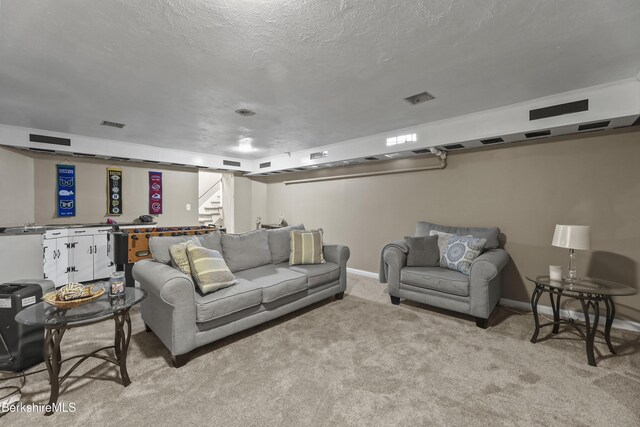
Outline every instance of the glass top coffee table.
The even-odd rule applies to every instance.
[[[119,366],[122,382],[125,387],[131,383],[126,366],[126,359],[131,334],[130,309],[146,297],[146,292],[138,288],[127,287],[123,297],[116,299],[110,299],[106,293],[98,299],[74,308],[66,309],[57,308],[44,302],[33,305],[19,312],[16,316],[16,322],[28,325],[43,326],[45,330],[44,357],[49,376],[51,388],[50,398],[45,415],[52,415],[58,399],[60,386],[79,365],[88,358],[98,358]],[[69,329],[81,327],[105,321],[114,319],[115,327],[114,345],[101,348],[87,354],[69,357],[64,360],[79,359],[66,373],[60,375],[62,364],[61,351],[60,346],[63,335]],[[115,357],[111,357],[97,353],[114,348]]]
[[[599,326],[599,312],[600,302],[604,302],[606,309],[606,314],[604,336],[608,347],[611,353],[616,354],[610,339],[610,332],[615,316],[615,306],[612,297],[617,296],[626,296],[636,294],[638,290],[626,285],[601,279],[585,278],[573,281],[563,280],[559,281],[551,280],[549,276],[539,276],[534,278],[526,277],[536,286],[531,298],[531,304],[534,317],[535,327],[531,342],[536,343],[541,327],[553,326],[552,333],[556,335],[559,331],[559,325],[565,323],[574,326],[585,340],[588,364],[592,366],[596,366],[594,351],[594,340]],[[585,321],[585,332],[571,319],[560,319],[560,300],[563,295],[567,297],[578,299],[581,304]],[[539,299],[545,293],[549,293],[554,321],[540,324],[537,307]],[[590,314],[593,310],[593,323]]]

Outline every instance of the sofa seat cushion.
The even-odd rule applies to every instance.
[[[203,295],[199,292],[195,292],[196,312],[196,321],[200,323],[214,320],[248,308],[260,305],[262,302],[262,289],[256,284],[243,279],[238,279],[238,283],[232,286],[217,290],[217,291]]]
[[[289,266],[291,270],[303,273],[307,276],[308,286],[310,289],[335,281],[339,279],[340,273],[340,269],[339,265],[331,262],[327,262],[324,264],[302,265]]]
[[[262,303],[270,303],[293,294],[304,291],[308,289],[306,274],[285,267],[269,264],[236,273],[236,277],[251,281],[262,289]]]
[[[401,270],[400,279],[401,283],[409,284],[414,286],[441,292],[465,297],[469,296],[469,277],[460,272],[438,267],[406,267]]]

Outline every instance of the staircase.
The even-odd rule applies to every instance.
[[[222,198],[222,189],[219,181],[211,188],[212,192],[208,191],[202,196],[206,197],[211,194],[207,199],[201,198],[199,202],[199,224],[205,226],[211,226],[224,227],[224,217],[221,196]]]

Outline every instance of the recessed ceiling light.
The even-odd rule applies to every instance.
[[[404,144],[406,142],[416,142],[417,140],[417,136],[414,132],[414,134],[401,135],[396,137],[387,138],[386,140],[386,144],[387,146],[391,146],[400,144]]]
[[[250,152],[258,150],[252,146],[253,139],[249,137],[246,137],[239,140],[239,145],[237,149],[237,151],[244,152]]]
[[[401,154],[396,152],[396,153],[385,154],[384,156],[388,158],[394,158],[399,156]]]
[[[234,111],[236,112],[236,113],[242,116],[252,116],[256,114],[255,112],[248,109],[239,109]]]
[[[126,126],[124,125],[126,124],[114,122],[103,120],[100,125],[113,127],[120,128],[120,129]]]
[[[319,166],[317,165],[313,165],[311,166],[310,167],[310,168],[315,169],[319,168]]]

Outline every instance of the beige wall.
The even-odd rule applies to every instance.
[[[34,159],[35,209],[35,221],[40,224],[90,223],[107,221],[106,167],[118,167],[123,169],[123,215],[110,217],[119,222],[129,222],[141,215],[148,214],[148,171],[163,171],[163,214],[154,218],[158,225],[165,226],[198,225],[198,170],[162,166],[158,167],[126,162],[120,162],[48,155],[37,155]],[[57,163],[75,164],[77,179],[76,190],[76,216],[71,218],[56,218],[56,167]],[[186,211],[186,204],[191,204],[191,211]]]
[[[234,179],[234,190],[235,228],[233,232],[238,233],[242,233],[256,229],[256,218],[261,216],[263,224],[266,222],[267,212],[267,187],[266,183],[261,182],[249,179],[250,178],[236,176]]]
[[[0,226],[12,226],[21,225],[34,222],[34,162],[32,158],[17,150],[0,147]]]
[[[392,168],[422,166],[435,163],[433,157],[328,171],[267,178],[267,221],[275,221],[281,211],[289,223],[304,222],[307,227],[323,227],[327,241],[348,244],[351,250],[350,267],[373,272],[378,272],[380,251],[385,243],[413,234],[415,223],[421,219],[447,225],[499,226],[506,237],[505,247],[513,259],[505,275],[504,297],[527,302],[532,288],[523,276],[547,273],[549,264],[567,265],[568,251],[550,246],[555,223],[592,225],[592,252],[578,252],[578,267],[580,272],[629,284],[638,289],[640,272],[640,132],[584,135],[550,142],[453,154],[446,170],[439,170],[291,185],[285,185],[282,180]],[[640,295],[618,299],[618,311],[624,316],[640,321]]]

